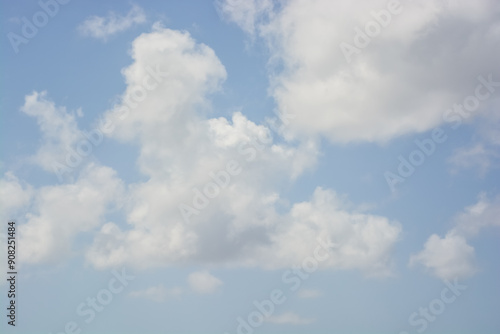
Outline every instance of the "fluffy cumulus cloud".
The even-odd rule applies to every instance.
[[[131,28],[133,25],[143,23],[146,21],[146,17],[142,8],[134,4],[126,15],[122,15],[111,12],[106,16],[92,16],[88,18],[78,26],[78,30],[82,35],[92,37],[97,39],[106,40],[108,37]]]
[[[318,155],[316,140],[289,141],[281,139],[270,123],[257,124],[246,117],[243,111],[236,111],[229,117],[209,118],[211,111],[210,95],[220,90],[226,75],[225,69],[211,48],[197,42],[186,32],[171,30],[155,24],[151,32],[142,34],[133,41],[131,51],[132,63],[122,71],[127,86],[119,102],[101,116],[107,139],[139,147],[136,165],[144,180],[127,184],[118,178],[114,170],[89,157],[83,157],[76,179],[66,180],[62,184],[32,189],[9,174],[4,180],[21,193],[11,206],[26,205],[20,228],[21,237],[29,247],[24,250],[25,262],[39,263],[61,259],[59,255],[71,253],[75,238],[84,233],[93,239],[82,248],[88,263],[99,269],[124,265],[142,268],[185,264],[236,265],[270,268],[282,268],[300,264],[306,259],[316,256],[317,247],[323,246],[322,260],[317,265],[323,268],[356,269],[370,275],[387,275],[391,273],[391,251],[399,236],[402,227],[386,218],[360,212],[332,190],[318,187],[307,201],[290,204],[281,194],[286,185],[314,166]],[[50,172],[50,161],[61,157],[67,146],[75,145],[82,137],[74,117],[63,108],[57,107],[40,92],[27,96],[23,111],[37,119],[42,129],[42,143],[36,160]],[[219,280],[203,272],[189,276],[190,286],[198,292],[211,291]],[[110,220],[111,210],[119,210],[123,221]],[[137,296],[149,296],[162,289],[157,287],[150,291],[137,292]]]
[[[89,232],[105,223],[105,214],[117,209],[124,191],[123,183],[112,168],[96,164],[89,158],[76,175],[76,179],[72,177],[69,183],[43,186],[37,189],[19,179],[11,172],[7,172],[0,181],[0,199],[2,220],[17,219],[20,242],[25,245],[19,255],[24,263],[56,262],[66,258],[74,252],[81,253],[82,249],[74,249],[73,244],[80,233]],[[69,112],[63,107],[59,107],[47,97],[47,92],[34,92],[25,97],[25,102],[20,111],[37,120],[41,136],[40,145],[36,153],[26,160],[31,164],[36,164],[44,170],[60,176],[61,169],[71,170],[67,163],[76,163],[84,158],[75,151],[80,151],[79,143],[86,139],[85,133],[79,130],[76,116],[81,114],[81,110]]]
[[[463,236],[452,233],[448,233],[443,239],[437,235],[433,234],[426,242],[422,251],[418,254],[411,257],[410,261],[410,265],[417,263],[424,265],[432,274],[444,280],[449,280],[457,278],[461,278],[470,276],[476,272],[475,257],[475,252],[473,247],[467,244],[466,240]]]
[[[326,241],[329,254],[327,258],[320,262],[320,266],[348,269],[361,269],[372,275],[390,275],[392,265],[390,256],[393,245],[398,240],[401,228],[398,223],[390,222],[387,218],[360,213],[348,208],[352,205],[344,202],[334,191],[317,188],[310,201],[295,204],[284,220],[288,222],[277,227],[277,232],[271,236],[273,243],[266,262],[278,267],[283,263],[291,265],[299,259],[302,260],[313,255],[314,246],[321,242],[320,240]]]
[[[500,197],[490,200],[485,194],[481,194],[477,203],[467,208],[455,218],[455,226],[442,238],[434,234],[426,242],[422,251],[414,255],[410,259],[410,265],[420,264],[432,274],[444,280],[449,280],[457,278],[462,278],[470,276],[477,272],[474,247],[468,244],[467,239],[476,235],[482,230],[489,227],[500,226]]]
[[[33,263],[57,261],[71,253],[74,239],[78,233],[87,232],[104,223],[104,215],[115,206],[123,190],[122,181],[117,178],[116,174],[111,168],[90,164],[82,172],[76,182],[69,184],[42,187],[36,190],[34,197],[34,204],[24,218],[24,224],[18,227],[20,239],[24,246],[20,255],[22,263]]]
[[[314,142],[305,142],[297,146],[274,143],[272,130],[268,127],[251,122],[240,112],[235,112],[231,118],[205,118],[209,107],[206,95],[217,90],[226,75],[224,68],[210,48],[194,41],[188,34],[166,29],[156,25],[152,33],[142,35],[134,41],[132,52],[134,63],[123,71],[128,86],[121,103],[108,112],[106,116],[115,127],[111,136],[125,142],[141,142],[138,165],[143,173],[150,178],[147,182],[131,185],[129,199],[126,204],[127,220],[134,228],[125,230],[112,223],[103,226],[88,254],[88,260],[98,267],[112,266],[121,263],[136,265],[157,265],[187,261],[219,263],[233,263],[279,267],[294,264],[310,254],[309,243],[317,244],[318,230],[326,236],[333,235],[336,231],[328,231],[329,222],[338,219],[331,214],[339,210],[339,223],[345,231],[345,239],[339,241],[342,247],[328,263],[332,266],[351,268],[385,267],[390,248],[397,239],[399,228],[382,218],[350,214],[334,207],[328,213],[328,204],[314,203],[310,210],[324,210],[321,221],[307,222],[308,214],[301,215],[295,207],[286,215],[276,213],[276,208],[282,201],[279,195],[279,185],[294,178],[314,163],[317,150]],[[162,75],[154,89],[138,93],[153,69]],[[306,238],[299,241],[305,246],[297,248],[300,227],[310,231]],[[326,191],[318,190],[316,197],[328,196]],[[133,100],[134,95],[143,97]]]
[[[280,111],[296,115],[289,123],[289,130],[296,135],[323,136],[334,142],[369,141],[383,142],[404,134],[423,132],[455,117],[454,104],[461,104],[467,96],[473,95],[480,75],[487,77],[490,73],[495,81],[500,81],[500,69],[497,65],[496,55],[500,54],[500,46],[497,42],[500,36],[499,2],[490,0],[468,1],[404,1],[368,0],[340,3],[328,0],[274,2],[274,7],[261,0],[240,1],[224,0],[220,6],[222,13],[247,31],[256,31],[271,50],[271,63],[276,65],[270,73],[270,89]],[[483,101],[475,112],[483,111],[486,105]]]

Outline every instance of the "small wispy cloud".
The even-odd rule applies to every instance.
[[[305,318],[295,313],[291,312],[287,312],[280,315],[272,316],[266,319],[267,322],[277,324],[285,324],[300,325],[304,325],[312,323],[316,321],[315,319],[311,318]]]
[[[183,291],[181,288],[177,287],[170,289],[165,288],[162,284],[159,285],[150,287],[144,290],[138,290],[130,292],[129,294],[131,297],[147,299],[157,302],[162,302],[171,297],[182,295]]]
[[[492,166],[496,164],[496,160],[498,159],[498,155],[495,150],[487,148],[482,144],[480,143],[473,146],[460,148],[454,151],[453,155],[447,161],[452,164],[453,167],[452,172],[456,174],[461,170],[477,168],[480,174],[480,175],[484,176]]]
[[[88,18],[81,24],[77,28],[82,35],[99,39],[106,41],[108,37],[128,29],[135,24],[145,23],[146,19],[146,16],[143,9],[137,5],[133,5],[130,11],[125,15],[120,15],[110,11],[107,16],[92,16]]]
[[[203,294],[213,293],[223,284],[222,281],[212,275],[207,271],[200,271],[192,273],[188,276],[188,282],[192,290],[195,292]]]

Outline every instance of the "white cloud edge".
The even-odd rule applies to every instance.
[[[91,16],[84,20],[77,28],[78,31],[81,35],[106,41],[108,37],[112,36],[129,29],[134,25],[146,22],[146,16],[143,9],[139,6],[133,3],[131,10],[126,15],[122,15],[110,12],[105,16]]]

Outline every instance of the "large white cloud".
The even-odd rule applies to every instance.
[[[500,78],[497,56],[500,52],[500,46],[497,42],[500,36],[499,2],[490,0],[468,1],[401,1],[399,7],[391,7],[386,0],[340,1],[323,0],[275,2],[275,8],[261,5],[262,1],[243,1],[225,0],[220,6],[223,13],[247,31],[257,31],[271,50],[270,61],[273,69],[270,73],[271,94],[275,99],[280,111],[294,114],[288,128],[294,133],[312,136],[320,134],[335,142],[366,141],[384,142],[401,135],[426,131],[442,123],[445,111],[474,93],[478,76],[491,74],[497,82]],[[376,31],[376,21],[373,13],[389,13],[388,8],[394,11],[385,27],[378,25],[380,32]],[[356,30],[372,29],[370,41],[355,43]],[[358,51],[345,57],[341,48],[342,42],[356,47]],[[254,21],[254,28],[248,26]],[[478,110],[484,110],[484,104]]]
[[[171,30],[155,25],[152,33],[140,35],[134,42],[131,52],[135,62],[123,71],[128,85],[121,103],[108,112],[106,117],[114,126],[111,137],[127,142],[140,143],[140,155],[137,161],[142,173],[150,178],[145,182],[130,185],[129,200],[125,205],[130,229],[124,229],[111,222],[103,227],[87,255],[88,261],[101,268],[123,264],[138,266],[158,266],[170,263],[194,262],[273,267],[283,267],[298,263],[311,254],[319,236],[334,238],[336,226],[346,232],[341,236],[337,236],[340,247],[325,267],[352,268],[381,273],[388,270],[390,250],[397,238],[400,228],[383,218],[349,212],[335,203],[336,195],[330,191],[318,189],[311,203],[296,204],[289,213],[278,213],[277,207],[286,208],[286,204],[279,194],[281,185],[291,181],[315,163],[318,150],[314,141],[305,141],[296,145],[274,143],[275,133],[266,125],[254,124],[240,112],[235,112],[231,118],[207,118],[207,94],[216,91],[226,76],[224,68],[210,48],[196,42],[186,33]],[[236,163],[238,174],[232,175],[214,198],[207,198],[207,205],[183,216],[179,206],[195,208],[201,194],[210,189],[209,185],[217,175],[227,174],[228,164]],[[158,69],[162,74],[161,82],[153,89],[147,90],[144,99],[133,106],[128,100],[150,74],[150,69]],[[320,218],[310,222],[309,213],[315,213]],[[298,236],[300,228],[308,232]],[[300,214],[307,206],[308,214]]]
[[[71,253],[75,238],[83,232],[94,238],[85,251],[86,260],[97,269],[125,265],[142,268],[184,264],[202,264],[280,268],[298,265],[313,255],[319,240],[331,247],[328,258],[319,265],[324,268],[357,269],[374,276],[391,274],[391,251],[400,234],[400,225],[385,218],[360,212],[344,201],[332,190],[317,188],[309,200],[291,205],[281,193],[301,174],[314,166],[318,155],[317,141],[311,140],[292,142],[275,139],[278,135],[270,124],[255,124],[240,111],[235,111],[229,119],[224,117],[211,118],[210,95],[218,90],[226,76],[225,69],[211,48],[197,42],[186,32],[174,31],[155,24],[152,31],[135,38],[130,53],[134,62],[122,71],[127,86],[119,102],[104,114],[101,128],[109,140],[116,140],[126,145],[137,145],[139,154],[135,163],[145,181],[124,185],[112,168],[100,165],[95,158],[83,157],[77,178],[58,185],[46,186],[34,190],[34,204],[25,208],[26,214],[22,219],[20,229],[22,239],[30,246],[24,249],[25,262],[36,263],[61,260],[63,255]],[[63,107],[57,107],[42,94],[35,93],[27,97],[23,110],[39,120],[44,138],[39,152],[48,152],[40,165],[48,167],[51,160],[62,158],[68,147],[82,139],[75,119]],[[118,202],[125,221],[115,221],[122,215],[108,216],[109,208]]]

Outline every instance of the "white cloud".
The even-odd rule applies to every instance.
[[[478,202],[471,206],[464,209],[455,219],[455,226],[442,238],[434,234],[430,236],[424,246],[423,250],[417,254],[410,257],[410,265],[421,264],[434,275],[441,279],[446,280],[468,277],[476,273],[478,269],[476,264],[474,247],[468,244],[467,239],[476,235],[483,229],[494,226],[500,226],[500,195],[493,200],[489,200],[485,194],[480,194]]]
[[[47,99],[47,92],[43,92],[34,92],[30,95],[25,96],[25,104],[21,107],[21,111],[28,115],[36,118],[41,132],[41,144],[35,155],[29,158],[29,161],[40,166],[46,171],[51,172],[55,172],[55,163],[65,164],[69,149],[74,147],[77,142],[84,137],[78,127],[74,114],[67,112],[66,107],[57,107],[54,102]]]
[[[305,325],[310,324],[315,322],[316,320],[312,318],[305,318],[295,313],[291,312],[287,312],[279,315],[274,315],[267,318],[266,317],[266,322],[283,325]]]
[[[270,12],[273,7],[273,0],[257,0],[253,1],[239,0],[230,0],[222,1],[218,0],[216,3],[217,8],[224,18],[225,18],[229,21],[235,22],[241,29],[253,36],[255,33],[256,23],[260,18],[260,16]]]
[[[419,263],[429,270],[434,275],[443,280],[448,280],[467,277],[473,275],[476,271],[474,248],[467,244],[465,237],[452,233],[448,233],[443,239],[434,234],[425,242],[424,249],[417,255],[413,255],[410,259],[410,266]]]
[[[15,214],[18,209],[25,207],[30,204],[33,194],[33,187],[21,181],[11,172],[7,172],[0,180],[0,217],[3,221],[17,219]]]
[[[466,147],[462,147],[454,151],[452,156],[447,160],[452,166],[452,172],[457,174],[460,170],[467,169],[473,169],[477,168],[480,174],[480,175],[484,176],[490,169],[494,163],[495,160],[498,160],[498,154],[496,150],[485,147],[485,145],[481,143],[474,144],[476,145]]]
[[[317,239],[327,240],[335,245],[329,250],[330,256],[319,266],[342,269],[359,269],[370,275],[384,276],[392,274],[392,265],[391,254],[392,248],[399,238],[401,227],[397,222],[391,222],[386,218],[347,210],[351,205],[345,202],[334,191],[317,188],[310,201],[294,204],[289,215],[283,220],[288,222],[278,227],[278,233],[271,235],[272,242],[271,251],[267,251],[267,262],[269,266],[280,267],[285,264],[291,265],[312,255],[312,251],[317,243]]]
[[[128,294],[132,297],[148,299],[157,302],[163,302],[171,297],[175,297],[180,296],[183,292],[182,288],[177,287],[170,289],[165,288],[162,284],[150,287],[144,290],[138,290],[132,291]]]
[[[200,271],[191,273],[188,277],[188,281],[189,285],[194,292],[202,294],[209,294],[215,292],[223,283],[221,280],[212,275],[207,271]]]
[[[19,222],[19,216],[23,214],[23,209],[30,205],[33,197],[33,188],[29,185],[21,181],[11,172],[6,172],[3,178],[0,178],[0,220],[5,224],[11,221]],[[7,249],[7,227],[0,229],[0,249],[5,250]],[[0,270],[3,272],[7,272],[7,261],[3,260],[0,263]],[[6,280],[0,281],[0,286],[6,283]]]
[[[226,0],[221,4],[221,10],[246,31],[257,31],[270,48],[271,71],[269,76],[271,91],[280,111],[295,114],[288,127],[293,134],[312,136],[321,135],[335,142],[366,141],[383,142],[402,135],[426,131],[442,123],[445,111],[474,93],[478,76],[491,74],[498,81],[500,72],[495,55],[500,54],[500,45],[496,42],[500,36],[498,11],[499,2],[483,0],[473,2],[436,0],[423,2],[401,1],[402,13],[393,15],[389,24],[363,48],[347,62],[339,46],[344,42],[354,45],[355,28],[364,29],[367,22],[375,20],[370,12],[386,10],[387,0],[367,0],[341,3],[328,0],[301,1],[297,0],[282,2],[273,9],[268,6],[260,16],[267,19],[255,20],[255,11],[248,9],[258,7],[259,2]],[[483,103],[479,110],[485,109]]]
[[[106,136],[125,144],[137,145],[139,153],[136,164],[144,180],[124,186],[111,168],[101,166],[89,158],[83,162],[80,174],[76,181],[34,190],[35,206],[25,209],[23,237],[30,246],[25,252],[27,262],[36,263],[59,259],[72,250],[73,240],[79,233],[96,232],[90,246],[85,247],[85,256],[88,263],[99,269],[124,265],[139,268],[195,263],[272,268],[286,268],[300,263],[312,255],[320,239],[334,244],[327,259],[319,264],[323,268],[360,270],[369,275],[390,275],[392,270],[391,252],[401,233],[401,225],[386,218],[362,212],[343,200],[334,191],[318,187],[307,201],[289,204],[280,192],[283,187],[314,166],[319,152],[317,142],[312,140],[295,143],[275,140],[276,133],[269,124],[258,124],[251,121],[240,111],[234,112],[231,118],[209,118],[210,104],[209,95],[219,90],[227,73],[212,49],[195,41],[188,33],[171,30],[155,24],[152,31],[136,38],[131,47],[132,64],[122,71],[127,85],[120,101],[102,116],[115,127]],[[45,163],[61,155],[62,147],[77,140],[70,132],[78,132],[76,120],[61,107],[57,107],[40,93],[28,96],[24,109],[39,120],[45,137],[39,152],[51,148]],[[181,203],[193,206],[196,190],[204,191],[207,184],[213,181],[214,174],[221,174],[232,160],[242,169],[240,175],[233,175],[220,192],[186,222],[179,209]],[[109,209],[118,201],[124,222],[108,221]]]
[[[116,173],[110,168],[90,164],[82,172],[76,182],[62,185],[46,186],[36,189],[34,196],[34,206],[19,220],[23,223],[19,225],[19,241],[24,245],[23,250],[20,254],[22,263],[38,263],[58,261],[71,255],[73,240],[78,233],[90,231],[104,223],[104,216],[121,197],[123,190],[122,182],[116,177]]]
[[[82,35],[100,39],[105,41],[108,37],[131,28],[133,25],[143,23],[146,21],[146,17],[142,8],[136,5],[133,5],[130,11],[126,15],[122,15],[111,12],[105,17],[99,16],[92,16],[86,19],[83,23],[78,26],[78,30]]]
[[[317,298],[321,296],[322,294],[323,293],[319,290],[311,289],[302,289],[298,291],[298,295],[300,298],[307,299]]]
[[[480,193],[477,203],[464,209],[465,210],[456,217],[456,226],[454,229],[456,232],[466,236],[475,236],[482,230],[486,228],[500,226],[500,196],[497,196],[493,199],[489,199],[485,193]]]
[[[324,204],[322,197],[336,197],[327,191],[318,190],[314,196],[319,199],[311,204],[304,203],[284,214],[278,214],[275,207],[283,202],[277,190],[282,183],[291,181],[315,163],[318,151],[315,143],[307,141],[295,146],[274,143],[272,131],[266,126],[253,123],[240,112],[235,112],[230,120],[223,118],[206,119],[206,110],[209,106],[206,96],[219,88],[226,75],[225,69],[209,47],[196,43],[187,33],[168,30],[156,24],[152,32],[138,37],[133,43],[132,53],[135,62],[123,71],[128,85],[122,103],[107,112],[106,117],[116,124],[112,137],[125,142],[140,143],[139,169],[150,180],[130,186],[129,200],[126,204],[127,220],[133,228],[123,232],[115,223],[104,226],[87,254],[88,261],[99,268],[127,263],[133,266],[159,266],[169,263],[195,262],[220,263],[281,268],[301,261],[312,253],[318,236],[332,236],[336,225],[327,223],[338,219],[339,228],[345,229],[339,248],[326,266],[350,269],[361,269],[367,272],[388,272],[390,250],[399,235],[400,227],[383,218],[347,212],[339,207],[328,207],[336,202]],[[222,171],[230,160],[235,160],[241,168],[243,175],[232,177],[228,186],[199,213],[191,216],[189,225],[184,221],[179,211],[180,203],[192,205],[195,187],[203,190],[204,185],[213,180],[208,174]],[[127,106],[126,97],[131,95],[149,73],[147,68],[155,68],[162,73],[161,83],[133,108]],[[308,221],[311,214],[300,215],[297,208],[306,208],[322,219],[314,222]],[[296,230],[307,230],[306,239],[297,240]]]
[[[477,128],[477,135],[473,136],[473,143],[456,149],[448,160],[451,165],[451,169],[452,173],[457,173],[463,170],[471,169],[478,171],[480,176],[483,176],[491,170],[500,167],[500,155],[498,152],[500,145],[500,117],[496,111],[500,106],[500,102],[492,101],[488,106],[489,112],[483,113],[473,125]]]
[[[290,213],[282,217],[276,214],[272,206],[252,199],[258,192],[247,194],[247,198],[239,199],[230,193],[224,200],[227,206],[224,210],[234,216],[232,220],[219,211],[221,207],[206,212],[192,225],[187,225],[181,221],[176,223],[163,219],[165,210],[160,210],[161,205],[169,204],[168,194],[162,186],[146,190],[162,200],[151,201],[149,196],[144,198],[151,203],[143,215],[139,214],[140,208],[135,209],[134,214],[137,218],[136,229],[124,233],[114,224],[104,225],[88,255],[88,261],[101,268],[125,264],[133,266],[157,266],[166,263],[202,261],[209,263],[223,263],[272,268],[282,268],[296,264],[311,256],[318,242],[318,238],[332,241],[336,247],[330,250],[330,257],[319,265],[324,268],[351,269],[360,269],[368,274],[379,275],[391,274],[392,265],[391,256],[392,247],[398,239],[401,229],[398,223],[391,223],[385,218],[360,213],[344,211],[341,205],[334,203],[337,199],[333,192],[317,189],[312,201],[295,204]],[[256,206],[256,211],[247,209],[247,204]],[[149,226],[149,233],[143,226]],[[245,192],[237,192],[240,197]],[[262,222],[254,219],[259,216]]]

